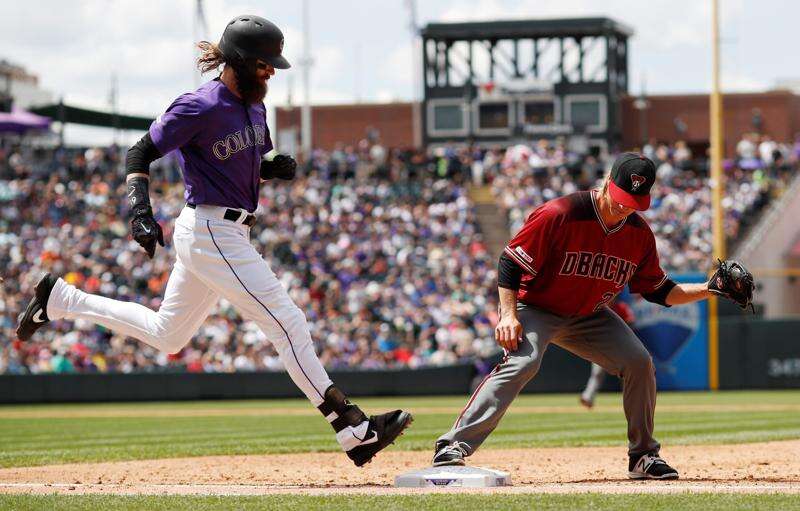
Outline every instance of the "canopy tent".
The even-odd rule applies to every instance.
[[[0,133],[7,132],[22,134],[29,131],[36,130],[44,130],[48,129],[51,123],[51,119],[47,117],[42,116],[21,110],[12,109],[12,112],[0,112]]]
[[[127,130],[139,130],[143,131],[148,130],[153,119],[149,117],[133,116],[100,111],[66,105],[57,103],[39,107],[33,108],[32,111],[39,115],[43,115],[53,120],[68,123]]]

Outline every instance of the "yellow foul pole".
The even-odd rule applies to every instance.
[[[720,67],[719,42],[719,9],[718,0],[712,0],[712,46],[713,50],[712,69],[712,88],[710,98],[710,133],[712,196],[713,240],[713,254],[715,263],[717,258],[724,259],[726,252],[723,224],[722,197],[725,186],[722,170],[722,161],[724,152],[722,118],[723,114],[720,87],[719,71]],[[714,390],[719,389],[719,343],[718,300],[716,296],[712,296],[709,300],[709,389]]]

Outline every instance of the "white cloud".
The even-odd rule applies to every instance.
[[[705,45],[709,39],[711,7],[709,2],[696,0],[651,0],[647,2],[632,2],[628,0],[607,0],[601,3],[589,0],[452,0],[441,16],[441,21],[451,22],[502,19],[598,17],[609,17],[623,22],[634,28],[636,41],[662,50],[686,45],[690,46]],[[725,1],[721,12],[721,25],[741,14],[744,7],[744,0]]]
[[[67,100],[98,108],[108,108],[112,73],[117,73],[120,88],[119,100],[122,109],[141,114],[152,114],[164,108],[179,89],[185,90],[191,83],[192,50],[191,41],[191,2],[187,0],[165,3],[115,2],[110,9],[108,2],[95,1],[49,4],[45,9],[40,2],[26,2],[12,8],[10,23],[3,26],[3,37],[13,41],[14,50],[9,56],[40,76],[43,87],[53,90],[57,96],[64,95]],[[40,29],[31,30],[31,21]],[[0,48],[9,48],[4,42]]]
[[[415,65],[410,41],[401,43],[392,50],[381,64],[378,71],[381,75],[390,79],[394,82],[398,91],[410,96],[412,91],[414,68],[411,66]]]
[[[117,72],[119,83],[119,101],[122,112],[155,116],[177,96],[193,87],[193,17],[195,0],[149,2],[138,0],[82,0],[76,3],[51,0],[0,0],[0,57],[18,62],[40,77],[42,86],[72,102],[107,109],[111,74]],[[630,71],[635,84],[646,69],[649,91],[700,91],[708,88],[710,56],[710,2],[699,0],[652,0],[648,2],[579,0],[428,0],[419,3],[420,22],[534,18],[608,16],[630,25],[636,32],[631,42]],[[410,49],[405,12],[398,1],[370,3],[369,15],[364,15],[364,0],[340,0],[335,4],[312,0],[311,40],[314,63],[312,70],[312,101],[322,103],[352,102],[357,89],[364,101],[411,97],[414,71],[411,61],[419,54]],[[726,90],[762,88],[789,69],[794,54],[778,43],[774,24],[797,18],[799,4],[765,0],[755,3],[742,0],[726,0],[722,2],[723,80]],[[270,3],[268,17],[280,25],[286,38],[285,54],[294,68],[279,72],[270,85],[268,104],[284,104],[291,86],[295,105],[302,100],[302,70],[299,66],[303,41],[299,2]],[[264,2],[239,0],[205,1],[209,39],[216,41],[228,20],[239,13],[264,13]],[[358,66],[353,64],[353,50],[358,44],[362,44]],[[765,14],[779,8],[780,16],[769,18]]]
[[[771,84],[765,79],[742,74],[735,71],[722,71],[720,78],[720,87],[723,92],[754,92],[767,90]],[[711,84],[709,80],[707,88],[711,89]]]
[[[380,90],[376,92],[375,97],[376,101],[382,103],[386,103],[398,101],[398,95],[393,91],[383,89],[385,90]]]

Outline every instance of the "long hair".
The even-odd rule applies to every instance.
[[[202,41],[196,44],[201,53],[197,60],[197,66],[201,73],[201,74],[217,69],[222,65],[226,63],[222,53],[217,44],[206,41]]]
[[[218,45],[207,41],[201,41],[197,45],[201,53],[197,60],[198,69],[203,73],[216,70],[222,65],[230,66],[233,71],[238,92],[246,103],[253,103],[262,102],[267,92],[267,85],[258,81],[255,60],[244,60],[240,58],[226,59]]]
[[[603,195],[605,195],[608,189],[611,178],[610,176],[610,172],[605,175],[602,184],[599,190]]]

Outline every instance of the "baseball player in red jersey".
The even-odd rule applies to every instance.
[[[710,297],[708,284],[675,284],[660,267],[654,235],[643,218],[634,212],[650,207],[650,191],[655,179],[655,163],[639,154],[625,153],[616,160],[601,189],[576,193],[547,202],[532,212],[521,229],[505,248],[499,262],[498,287],[500,302],[500,319],[495,332],[497,342],[504,348],[505,357],[478,387],[451,429],[437,440],[433,466],[462,465],[465,457],[471,455],[496,427],[508,407],[524,386],[536,375],[547,347],[552,342],[622,378],[624,410],[628,424],[629,477],[636,479],[675,479],[679,474],[659,456],[660,445],[653,437],[653,421],[656,399],[655,370],[649,353],[630,328],[608,305],[626,285],[649,301],[669,306],[693,302]]]

